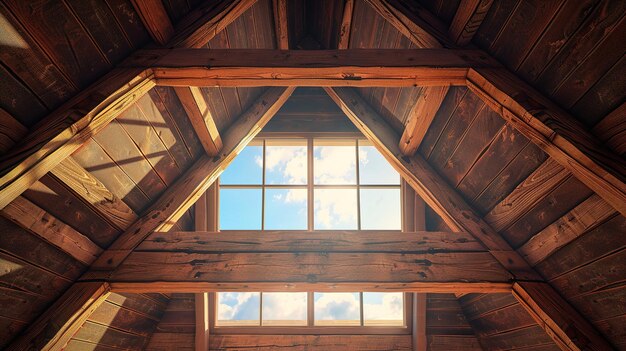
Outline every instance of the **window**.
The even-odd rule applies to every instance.
[[[216,327],[256,327],[257,331],[262,327],[309,327],[318,331],[334,327],[348,328],[353,327],[395,327],[406,328],[406,323],[404,293],[362,292],[347,293],[323,292],[219,292],[217,296],[217,310]]]
[[[220,230],[401,230],[400,176],[367,140],[355,138],[349,139],[257,139],[242,151],[220,177]]]

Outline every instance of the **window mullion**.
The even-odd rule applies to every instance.
[[[356,165],[355,163],[356,171],[356,193],[357,199],[357,229],[361,231],[361,213],[360,209],[361,205],[360,200],[360,183],[359,150],[359,140],[357,139],[355,145],[356,143],[356,152],[355,150],[356,156]]]
[[[313,166],[314,168],[313,149],[313,139],[308,137],[307,142],[307,189],[308,193],[307,200],[307,212],[308,216],[307,223],[308,231],[314,231],[314,203],[313,199],[314,193],[314,189],[313,185],[314,179],[314,173]]]
[[[363,297],[363,292],[359,292],[359,296],[360,312],[360,326],[364,326],[364,320]]]
[[[266,141],[267,140],[263,139],[262,144],[262,182],[261,186],[262,194],[262,216],[261,220],[262,220],[261,230],[265,230],[265,194],[266,172]]]
[[[310,327],[314,326],[314,292],[307,292],[307,325]]]

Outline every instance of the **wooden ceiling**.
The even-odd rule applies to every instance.
[[[111,89],[86,90],[99,80],[132,66],[135,51],[159,48],[165,42],[212,49],[421,49],[432,40],[446,47],[480,50],[567,112],[623,164],[626,147],[626,45],[626,2],[617,0],[505,0],[501,1],[457,0],[301,0],[287,1],[286,11],[279,11],[281,0],[231,1],[162,0],[169,27],[145,17],[151,3],[138,0],[75,1],[71,0],[0,1],[0,63],[0,151],[3,177],[11,174],[17,155],[30,155],[66,127],[77,120],[109,94]],[[368,105],[371,115],[384,120],[399,137],[420,135],[410,160],[421,159],[446,188],[471,210],[473,220],[491,228],[534,273],[587,320],[613,348],[626,350],[626,219],[615,204],[589,180],[556,157],[550,142],[560,142],[562,127],[548,118],[556,130],[547,144],[538,143],[521,127],[502,117],[502,106],[486,100],[471,86],[430,87],[406,85],[402,87],[358,87],[331,98],[320,88],[297,88],[266,131],[295,131],[314,115],[324,120],[325,131],[353,131],[343,112],[331,102],[348,94]],[[0,213],[0,347],[19,348],[26,332],[45,329],[35,321],[46,318],[62,300],[90,282],[98,268],[118,261],[117,252],[131,253],[132,231],[182,231],[194,229],[193,195],[179,210],[165,210],[178,193],[191,192],[188,180],[200,171],[216,172],[200,132],[181,87],[146,85],[130,104],[121,103],[120,113],[65,146],[67,155],[30,173],[26,185]],[[538,323],[511,293],[427,294],[425,327],[429,350],[571,350],[551,337],[550,323]],[[196,320],[192,294],[113,292],[88,314],[68,340],[66,350],[142,350],[193,349]],[[248,115],[261,116],[287,96],[279,87],[199,87],[215,130],[224,142],[223,154],[236,154],[228,133]],[[365,350],[411,350],[411,336],[304,337],[291,343],[317,345],[319,349],[355,347]],[[268,350],[284,347],[266,336],[237,337],[211,337],[211,350],[227,350],[262,345]],[[455,228],[435,205],[426,209],[426,230],[471,231],[465,227]],[[572,335],[568,323],[560,323],[571,342],[580,346],[590,334]],[[523,90],[512,97],[532,111],[534,100]],[[150,216],[165,222],[146,230]],[[617,168],[613,172],[623,186],[624,174]],[[547,311],[552,319],[563,311]],[[43,130],[45,139],[32,141]]]

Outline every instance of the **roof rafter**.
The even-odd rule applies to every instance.
[[[435,173],[419,155],[411,157],[403,157],[397,145],[398,136],[356,91],[345,88],[325,89],[331,97],[353,122],[368,138],[403,177],[427,203],[434,210],[441,216],[452,229],[461,229],[467,231],[483,243],[497,260],[518,279],[528,279],[542,281],[540,277],[517,252],[513,250],[507,242],[475,213],[468,204]],[[610,349],[610,345],[593,326],[574,309],[547,283],[535,286],[518,285],[518,294],[528,294],[541,312],[544,320],[554,322],[540,324],[563,350],[580,350],[584,349],[599,350]],[[573,327],[575,335],[584,335],[584,338],[571,338]],[[547,308],[555,304],[563,306],[562,308]],[[563,337],[568,339],[561,343]]]
[[[354,3],[355,0],[346,0],[344,6],[341,25],[339,29],[339,34],[338,49],[348,49],[350,40],[351,32]]]
[[[163,4],[162,0],[131,0],[133,6],[139,15],[140,18],[150,35],[157,44],[164,45],[169,41],[174,34],[174,28]]]
[[[180,101],[206,153],[210,156],[214,156],[218,155],[223,146],[222,141],[217,128],[214,117],[209,109],[202,92],[198,87],[175,87],[174,90]]]
[[[287,0],[272,0],[272,4],[274,20],[276,37],[277,44],[277,48],[281,50],[288,50],[289,48],[288,18],[287,5]]]
[[[449,27],[449,35],[456,44],[463,46],[469,44],[480,26],[493,2],[493,0],[462,0]]]

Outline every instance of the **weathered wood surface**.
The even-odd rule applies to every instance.
[[[144,216],[127,229],[99,258],[92,267],[98,270],[107,270],[117,267],[131,251],[153,232],[169,230],[182,214],[186,212],[219,176],[228,165],[236,156],[260,131],[293,92],[294,88],[272,88],[265,92],[228,130],[224,136],[223,143],[223,149],[219,157],[202,156],[194,165],[171,186],[164,193],[145,213]]]
[[[0,166],[2,176],[0,180],[0,209],[4,207],[36,181],[79,148],[82,143],[105,127],[120,113],[155,85],[149,76],[150,72],[133,69],[118,69],[113,71],[98,82],[62,106],[49,116],[32,131],[14,148],[1,159]]]
[[[468,87],[482,98],[487,104],[556,161],[572,173],[584,184],[594,191],[623,215],[626,215],[626,167],[622,158],[605,148],[576,120],[522,81],[504,69],[487,69],[475,68],[468,72]]]
[[[157,44],[162,45],[166,44],[174,34],[174,28],[162,2],[160,1],[138,0],[131,0],[132,4],[139,15],[140,18],[152,38]]]
[[[297,351],[328,351],[351,350],[374,351],[411,351],[411,340],[409,335],[353,335],[349,336],[327,335],[222,335],[212,337],[209,351],[223,351],[249,349],[253,349],[265,351],[277,351],[287,349]]]
[[[400,142],[400,148],[405,155],[412,156],[417,150],[427,132],[445,97],[448,91],[448,86],[442,87],[431,87],[424,89],[415,104],[410,113],[408,122],[402,135]]]
[[[287,6],[288,2],[287,0],[272,0],[272,5],[274,20],[274,24],[277,44],[276,47],[281,50],[288,50],[289,48],[288,18]]]
[[[25,198],[20,196],[0,211],[2,215],[50,243],[80,262],[86,265],[90,265],[103,252],[101,248],[85,236],[68,225],[59,220]]]
[[[568,304],[561,304],[562,298],[547,283],[527,282],[518,282],[514,284],[513,295],[562,350],[611,350],[612,346],[592,327],[590,323]]]
[[[80,282],[73,285],[43,314],[16,339],[10,344],[7,350],[62,350],[66,344],[74,334],[83,324],[95,309],[105,301],[110,291],[108,283],[99,282]]]
[[[52,176],[65,184],[70,191],[90,205],[93,209],[110,223],[120,230],[124,230],[137,219],[137,215],[129,206],[116,196],[109,191],[100,181],[76,162],[72,157],[68,157],[51,170]]]
[[[354,4],[355,0],[346,0],[344,6],[342,17],[342,21],[339,30],[339,39],[337,49],[348,49],[350,41],[352,24],[352,20],[354,8]]]
[[[178,232],[154,233],[149,236],[137,247],[135,251],[152,251],[219,252],[368,252],[421,252],[425,253],[452,252],[468,252],[485,251],[484,247],[474,238],[470,234],[459,232],[450,233],[442,232],[412,232],[384,231],[323,231],[317,232],[295,231],[245,231],[205,232]]]
[[[462,0],[460,3],[456,13],[449,28],[449,35],[455,43],[462,46],[469,44],[477,31],[490,8],[494,0]]]
[[[9,150],[16,144],[27,134],[28,130],[23,125],[7,112],[4,109],[0,108],[0,154],[4,154]]]
[[[213,116],[205,99],[201,90],[196,87],[176,87],[174,90],[184,108],[191,123],[204,149],[209,156],[217,156],[221,150],[223,146],[221,138]]]

